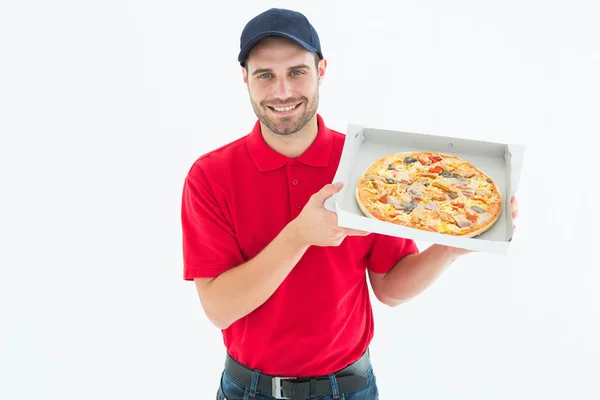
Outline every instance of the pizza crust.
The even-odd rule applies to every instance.
[[[434,230],[440,233],[466,237],[474,237],[480,235],[492,227],[497,221],[503,209],[503,200],[501,192],[495,182],[484,172],[469,162],[457,156],[442,153],[428,152],[402,152],[388,155],[373,162],[360,176],[355,191],[355,199],[362,213],[367,217],[423,230],[430,230],[434,224],[441,227]],[[382,182],[383,176],[390,172],[387,167],[389,163],[406,167],[403,161],[407,156],[417,158],[421,156],[442,157],[441,161],[430,163],[435,166],[443,165],[443,170],[469,175],[472,171],[471,179],[462,177],[450,179],[465,179],[470,183],[475,180],[483,184],[483,180],[487,179],[485,184],[492,196],[489,198],[497,200],[484,214],[489,215],[483,225],[478,225],[482,215],[470,210],[471,214],[478,215],[478,222],[471,225],[471,229],[447,228],[448,222],[441,222],[439,217],[433,217],[438,212],[426,212],[428,219],[421,219],[418,226],[406,220],[408,216],[404,215],[391,219],[388,214],[379,210],[379,206],[371,206],[378,203],[371,198],[393,196],[398,200],[409,197],[421,204],[430,199],[413,197],[403,193],[408,183],[403,179],[407,177],[406,171],[398,167],[396,183],[403,181],[400,197],[398,197],[398,186],[394,189],[393,184],[389,186]],[[413,171],[408,174],[411,184],[425,180],[429,182],[441,182],[445,180],[435,173],[423,172],[422,169],[427,168],[420,160],[415,163],[418,174]],[[378,184],[370,185],[364,178],[373,175],[377,177]],[[450,213],[453,217],[462,218],[465,214],[454,211]],[[447,204],[452,202],[447,192],[442,191],[448,199],[439,202]],[[462,169],[451,166],[451,161],[457,161],[458,165],[469,169]],[[361,195],[361,190],[370,190],[369,195]],[[431,222],[427,228],[423,228],[423,221]],[[405,214],[405,212],[393,210],[393,214]],[[482,196],[473,196],[460,199],[469,201],[471,197],[484,197]],[[457,190],[453,185],[452,190]],[[459,223],[454,223],[457,228]],[[386,187],[382,191],[381,187]]]

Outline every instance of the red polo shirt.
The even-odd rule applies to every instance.
[[[222,332],[225,346],[233,357],[247,366],[272,375],[297,377],[323,375],[343,368],[360,357],[369,345],[374,333],[374,324],[367,283],[366,268],[379,273],[387,272],[404,256],[418,251],[414,241],[376,234],[363,237],[347,237],[339,247],[310,247],[298,263],[270,298],[253,312],[235,322]],[[297,158],[291,159],[272,150],[263,139],[259,121],[248,135],[200,157],[191,167],[184,183],[182,205],[184,279],[189,280],[198,277],[214,277],[253,258],[299,213],[311,195],[333,180],[341,155],[345,136],[326,127],[321,116],[317,114],[319,130],[316,139],[307,151]]]

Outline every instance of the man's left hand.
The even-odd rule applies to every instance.
[[[457,256],[462,256],[460,255],[468,254],[474,252],[473,250],[458,248],[447,246],[446,245],[448,251]],[[512,196],[511,199],[510,205],[510,209],[512,216],[513,221],[517,219],[518,213],[517,201],[516,196]],[[513,225],[513,231],[517,230],[516,229],[516,225],[514,223]]]

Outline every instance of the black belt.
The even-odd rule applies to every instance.
[[[271,395],[277,399],[289,399],[300,400],[318,396],[332,395],[333,393],[329,377],[325,376],[309,378],[279,377],[264,374],[260,374],[258,380],[257,391],[262,393]],[[369,354],[368,348],[360,359],[343,369],[334,374],[336,378],[339,393],[350,392],[356,391],[366,386],[368,381],[364,375],[371,364]],[[227,354],[225,365],[225,372],[232,378],[239,383],[249,388],[252,384],[253,370],[242,365]]]

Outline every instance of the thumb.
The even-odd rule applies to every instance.
[[[334,184],[327,184],[314,195],[313,196],[314,200],[320,205],[323,205],[326,200],[341,190],[343,186],[343,182],[338,182]]]

